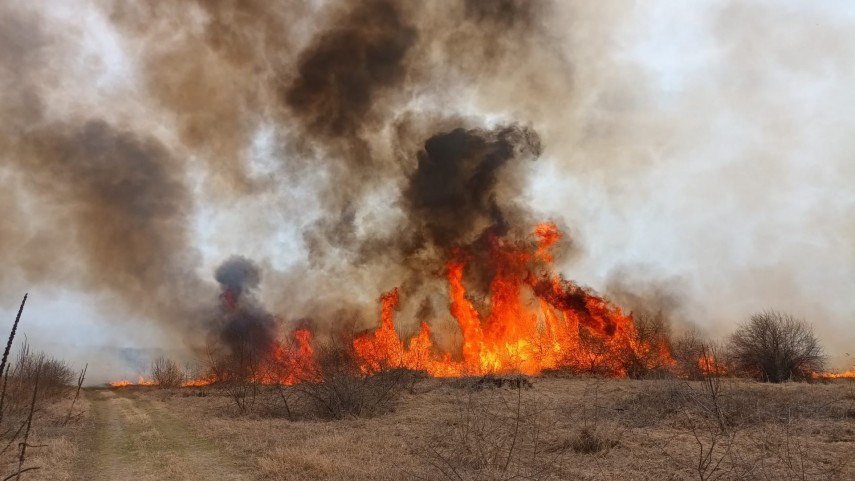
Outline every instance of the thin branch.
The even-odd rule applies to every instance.
[[[35,411],[35,406],[38,392],[40,373],[41,375],[41,366],[39,366],[36,372],[33,391],[33,394],[29,411],[26,428],[23,441],[21,444],[21,449],[19,459],[19,470],[15,479],[20,480],[20,475],[23,471],[23,465],[25,461],[25,456],[29,435],[31,428],[33,415]]]
[[[21,317],[24,306],[28,297],[28,293],[26,292],[21,304],[8,339],[7,343],[2,359],[0,362],[0,372],[4,372],[13,341],[17,328],[19,322]]]
[[[77,388],[75,396],[70,407],[67,415],[62,425],[66,425],[69,421],[71,419],[74,406],[79,397],[80,390],[84,381],[86,372],[88,368],[88,362],[85,366],[81,372],[78,379]]]
[[[34,470],[40,469],[40,467],[30,467],[28,468],[22,469],[17,472],[10,475],[3,479],[2,481],[8,481],[16,477],[19,477],[22,473]]]

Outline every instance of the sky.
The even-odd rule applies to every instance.
[[[452,103],[455,113],[492,127],[510,119],[534,126],[545,148],[526,178],[520,200],[544,220],[554,220],[567,229],[577,250],[559,265],[566,276],[606,294],[622,286],[669,300],[682,330],[691,325],[722,339],[752,313],[768,309],[784,310],[810,322],[838,369],[854,361],[855,333],[855,162],[852,157],[855,99],[855,4],[847,1],[696,1],[661,0],[640,2],[558,2],[535,40],[525,42],[526,58],[496,75],[467,78],[451,97],[441,86],[422,89],[404,104],[414,112],[442,112]],[[36,19],[63,54],[37,88],[50,119],[85,110],[146,131],[191,158],[208,155],[175,133],[182,114],[169,111],[147,82],[147,54],[180,41],[181,34],[162,27],[143,35],[107,14],[115,4],[82,0],[12,1],[6,8]],[[146,364],[145,353],[161,350],[184,353],[186,341],[173,333],[169,320],[153,321],[145,309],[118,308],[108,292],[46,276],[36,282],[14,263],[21,250],[40,246],[23,238],[1,258],[9,266],[0,283],[0,317],[12,320],[23,292],[31,293],[20,328],[32,346],[66,357],[76,366],[94,361],[98,380],[137,375]],[[193,163],[187,173],[190,195],[197,200],[189,216],[199,275],[211,279],[216,266],[235,253],[266,266],[260,294],[278,310],[297,283],[287,273],[307,268],[309,252],[303,231],[324,214],[314,199],[331,172],[295,170],[276,178],[277,188],[215,202],[203,202],[219,173]],[[294,155],[279,147],[282,123],[261,121],[253,125],[249,142],[240,145],[250,181],[261,183],[278,175],[281,156]],[[361,232],[387,228],[380,220],[396,215],[388,205],[398,187],[381,184],[362,197],[356,221]],[[290,41],[299,46],[313,39],[331,2],[317,2],[297,11]],[[38,195],[24,191],[0,197],[2,211],[43,212]],[[395,280],[372,281],[355,301],[369,304]],[[14,70],[32,57],[0,56],[0,68]],[[9,83],[0,104],[12,106],[18,83]],[[0,169],[4,186],[19,182],[12,167]],[[14,237],[22,228],[9,223],[0,230]]]

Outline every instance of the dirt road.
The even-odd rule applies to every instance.
[[[97,481],[150,480],[171,480],[184,481],[207,480],[241,481],[254,479],[241,468],[238,460],[223,452],[213,443],[194,431],[157,401],[137,394],[130,390],[93,390],[86,394],[92,403],[93,423],[87,436],[89,445],[80,467],[81,479]]]

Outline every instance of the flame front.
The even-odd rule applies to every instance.
[[[140,376],[136,383],[126,379],[112,382],[109,383],[111,387],[141,386],[152,386],[157,385],[157,382],[153,380],[148,380],[141,376]]]
[[[387,369],[404,368],[422,371],[433,377],[454,377],[495,373],[516,373],[535,375],[549,369],[570,369],[614,376],[624,376],[673,364],[668,343],[664,337],[650,339],[639,336],[632,317],[591,292],[552,272],[553,247],[562,236],[554,224],[541,224],[535,228],[528,242],[515,243],[489,232],[484,238],[491,267],[487,314],[482,314],[469,299],[464,281],[464,273],[476,257],[471,249],[457,248],[451,251],[445,267],[450,315],[457,321],[462,337],[459,352],[444,352],[434,344],[428,319],[420,319],[419,332],[404,342],[396,330],[394,317],[400,301],[400,294],[397,288],[382,295],[380,301],[380,325],[371,332],[357,336],[351,341],[357,367],[365,375]],[[324,381],[313,348],[312,333],[307,329],[296,329],[285,341],[275,342],[258,365],[247,374],[250,381],[266,384],[291,384]],[[208,377],[185,382],[183,386],[202,386],[227,379],[213,374]],[[237,301],[227,296],[222,300],[227,308]],[[130,381],[118,381],[113,386],[131,385]],[[139,384],[154,384],[141,378]]]
[[[855,379],[855,367],[847,371],[843,372],[837,372],[815,373],[814,376],[815,378],[822,379]]]
[[[357,338],[352,342],[363,372],[376,372],[382,369],[401,367],[425,371],[432,376],[444,377],[496,373],[519,373],[534,375],[548,369],[573,368],[620,376],[628,375],[628,361],[642,363],[645,370],[672,363],[666,341],[643,342],[638,339],[632,317],[593,294],[553,274],[551,248],[562,236],[553,224],[541,224],[536,227],[533,234],[538,240],[536,248],[515,247],[496,235],[489,238],[489,255],[495,267],[495,274],[490,284],[490,312],[483,317],[468,299],[463,274],[470,256],[460,249],[454,252],[446,267],[451,314],[458,323],[463,339],[460,356],[456,358],[435,348],[427,321],[422,319],[420,331],[405,344],[396,332],[393,317],[399,302],[399,292],[395,289],[381,297],[381,323],[374,332]]]

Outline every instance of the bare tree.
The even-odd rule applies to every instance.
[[[184,381],[184,374],[180,368],[174,360],[161,356],[154,360],[151,368],[153,380],[161,387],[179,387]]]
[[[634,328],[626,345],[616,351],[621,368],[630,378],[637,379],[644,378],[658,372],[664,372],[668,367],[669,356],[661,354],[670,350],[670,331],[665,318],[658,314],[642,313],[634,317]]]
[[[767,311],[751,316],[749,321],[741,326],[731,337],[730,342],[731,354],[736,367],[757,379],[766,382],[783,382],[789,380],[810,380],[813,373],[821,370],[824,362],[823,350],[809,325],[791,315],[773,311]]]

